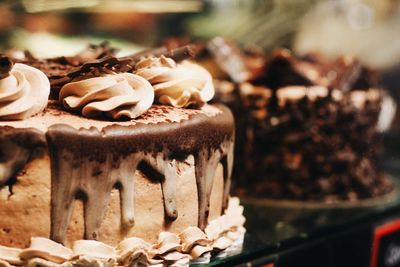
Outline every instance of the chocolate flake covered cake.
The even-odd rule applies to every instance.
[[[13,65],[7,57],[1,57],[0,107],[0,266],[26,265],[33,266],[92,266],[187,265],[191,259],[208,256],[240,242],[244,234],[242,209],[237,198],[229,197],[233,159],[234,121],[231,112],[224,106],[206,104],[215,95],[211,75],[201,67],[183,59],[189,54],[186,48],[151,55],[145,53],[125,58],[117,58],[111,55],[99,58],[97,54],[88,61],[80,57],[66,61],[42,60],[38,63],[34,58]],[[55,63],[51,69],[65,70],[52,79],[47,65],[48,61]],[[53,100],[47,100],[51,90]],[[49,78],[56,86],[50,86]],[[71,62],[78,66],[70,68]]]
[[[385,91],[377,86],[376,75],[353,58],[348,56],[340,58],[332,62],[314,54],[302,59],[295,58],[288,50],[282,49],[276,50],[269,59],[251,51],[241,52],[231,43],[221,38],[216,38],[209,43],[208,48],[216,63],[222,69],[235,65],[241,72],[226,71],[231,82],[216,82],[218,99],[232,107],[237,120],[238,145],[236,151],[236,165],[235,173],[239,179],[237,189],[243,195],[277,199],[306,200],[332,202],[379,197],[391,192],[394,186],[390,179],[383,174],[380,168],[381,139],[378,124],[379,116],[384,104],[391,104],[390,98]],[[237,63],[228,63],[223,58],[227,51],[236,55]],[[387,118],[392,115],[384,114]]]

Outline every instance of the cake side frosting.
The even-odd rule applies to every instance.
[[[52,164],[52,226],[52,239],[60,242],[64,241],[64,236],[68,222],[68,215],[72,211],[62,208],[75,199],[77,192],[85,193],[86,201],[86,228],[85,237],[89,239],[96,238],[98,228],[111,190],[117,183],[121,189],[122,215],[127,227],[132,225],[133,220],[132,215],[128,214],[132,207],[123,203],[133,203],[132,184],[132,177],[122,181],[123,173],[133,173],[142,161],[165,177],[161,182],[164,198],[164,204],[166,215],[169,220],[176,220],[177,213],[174,199],[176,179],[176,171],[174,160],[185,159],[190,155],[194,156],[198,192],[199,210],[199,227],[204,229],[206,222],[208,202],[214,174],[218,163],[222,162],[224,169],[230,170],[232,162],[232,149],[233,145],[232,118],[228,110],[224,110],[221,114],[211,117],[198,115],[180,123],[166,123],[142,125],[136,125],[129,127],[122,127],[115,125],[104,128],[101,133],[96,129],[82,130],[76,130],[65,125],[52,125],[46,133]],[[229,190],[229,179],[226,175],[225,182],[224,204],[226,203]],[[180,136],[191,136],[187,139],[178,138]],[[208,129],[215,129],[211,133]],[[91,197],[92,194],[99,197]],[[99,188],[105,191],[97,190]]]
[[[95,128],[85,129],[77,129],[64,124],[57,124],[50,126],[46,132],[33,131],[31,139],[43,141],[45,135],[47,140],[44,144],[48,147],[52,164],[52,222],[53,228],[52,235],[53,239],[60,242],[64,242],[64,235],[69,222],[68,217],[71,213],[72,203],[78,193],[84,193],[86,198],[86,238],[96,238],[99,225],[111,191],[116,185],[121,191],[122,219],[127,227],[131,226],[133,219],[131,212],[133,203],[132,182],[132,178],[121,179],[128,173],[134,173],[139,163],[144,162],[162,175],[165,179],[161,181],[167,218],[173,220],[177,217],[174,201],[174,190],[176,171],[175,162],[186,158],[190,155],[194,156],[198,190],[199,212],[199,227],[205,228],[209,197],[216,166],[220,161],[223,165],[226,173],[225,178],[224,203],[226,204],[230,183],[230,171],[232,160],[232,152],[234,135],[233,130],[233,119],[230,111],[221,106],[221,112],[211,117],[204,114],[199,114],[192,116],[187,120],[175,123],[168,122],[153,124],[136,123],[130,126],[110,125],[100,130]],[[14,128],[9,127],[0,127],[4,131],[2,147],[14,143],[17,131],[26,132],[26,128]],[[28,142],[17,145],[26,151],[26,161],[29,157],[30,149],[36,146]],[[95,194],[94,202],[89,201],[90,194]],[[15,150],[8,150],[3,152],[13,154]],[[3,177],[4,185],[8,177]],[[176,138],[186,136],[191,138]],[[70,209],[64,210],[65,205]],[[16,168],[22,166],[15,164]],[[103,191],[96,190],[101,187]],[[19,170],[15,169],[12,174]]]

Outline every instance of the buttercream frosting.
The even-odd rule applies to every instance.
[[[32,116],[42,111],[46,107],[50,91],[50,84],[48,79],[44,73],[37,69],[21,63],[17,63],[12,68],[8,76],[0,80],[0,120],[22,120]]]
[[[243,240],[245,230],[243,226],[245,221],[243,214],[243,208],[239,203],[239,198],[231,197],[229,201],[225,214],[210,222],[204,232],[197,227],[189,227],[179,234],[168,232],[160,232],[158,240],[155,244],[151,244],[137,237],[131,237],[124,240],[115,248],[109,246],[101,242],[92,240],[80,240],[74,242],[72,249],[67,248],[60,244],[46,238],[38,237],[31,238],[31,246],[26,249],[17,249],[0,246],[0,266],[16,265],[31,266],[37,266],[37,264],[47,267],[60,266],[142,266],[163,266],[163,263],[167,263],[172,266],[188,266],[191,259],[195,259],[214,251],[220,251],[232,246],[236,242]]]
[[[104,114],[114,119],[126,118],[133,119],[138,117],[150,108],[154,99],[154,92],[152,86],[148,81],[137,75],[129,73],[119,73],[72,82],[65,85],[61,88],[59,97],[65,107],[70,110],[77,110],[81,112],[84,117],[95,117]]]
[[[135,73],[149,81],[153,85],[156,101],[162,104],[175,106],[176,107],[186,107],[191,106],[200,107],[213,98],[215,91],[210,73],[202,67],[188,61],[184,61],[178,64],[173,59],[162,56],[159,58],[152,57],[143,59],[136,64],[136,69]]]

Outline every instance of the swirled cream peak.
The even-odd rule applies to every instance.
[[[21,63],[17,63],[12,68],[8,76],[0,80],[0,120],[22,120],[32,116],[42,111],[46,107],[50,90],[50,84],[48,79],[44,73],[37,69]]]
[[[77,110],[81,111],[82,115],[86,117],[95,117],[104,114],[114,119],[125,118],[133,119],[139,116],[149,109],[153,102],[154,98],[154,92],[150,83],[143,78],[137,75],[129,73],[121,73],[86,79],[69,83],[63,86],[60,92],[60,100],[67,109],[72,110]]]
[[[201,107],[214,96],[214,88],[211,75],[203,67],[187,61],[177,64],[173,59],[162,56],[159,58],[152,57],[143,59],[136,64],[136,74],[146,79],[153,85],[156,101],[162,104],[171,105],[177,107],[185,107],[192,106]]]

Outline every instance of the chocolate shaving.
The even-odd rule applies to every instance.
[[[110,56],[114,56],[118,50],[118,49],[114,48],[110,46],[109,42],[105,41],[97,45],[90,44],[87,49],[81,52],[72,58],[78,59],[79,64],[81,64],[90,60],[104,58],[102,57]]]
[[[76,77],[85,73],[89,72],[93,68],[106,68],[111,69],[115,67],[122,67],[132,62],[133,61],[129,58],[119,58],[111,56],[107,56],[100,59],[87,62],[82,65],[68,74],[69,77]]]
[[[143,58],[149,56],[153,56],[158,57],[162,55],[173,59],[178,62],[195,56],[194,50],[190,45],[168,51],[165,47],[156,48],[152,50],[148,50],[137,53],[130,56],[122,57],[107,56],[100,59],[89,61],[78,67],[69,72],[67,76],[52,80],[51,83],[52,86],[61,86],[71,81],[75,78],[86,75],[86,74],[91,72],[94,68],[101,69],[103,68],[117,72],[128,72],[133,70],[136,63]]]
[[[161,47],[153,49],[142,51],[127,57],[119,58],[122,59],[128,58],[133,62],[131,63],[136,63],[140,60],[146,57],[152,56],[155,57],[166,56],[164,57],[172,58],[174,61],[179,62],[190,58],[194,58],[196,55],[196,50],[194,46],[192,45],[185,45],[187,46],[180,47],[175,49],[169,50],[165,47]]]
[[[177,62],[183,61],[183,60],[195,57],[196,53],[195,47],[190,45],[188,45],[183,47],[171,50],[167,53],[162,55],[165,55],[163,56],[167,57],[174,59]]]
[[[1,79],[5,78],[9,76],[9,72],[10,72],[14,64],[12,60],[8,57],[6,56],[0,56],[0,79]]]
[[[91,44],[83,51],[79,53],[74,56],[66,57],[64,56],[53,58],[46,60],[49,62],[53,62],[65,65],[79,66],[88,61],[94,60],[109,56],[113,56],[117,53],[117,49],[110,47],[109,43],[106,41],[104,42],[103,42],[98,45]]]
[[[221,37],[217,37],[208,42],[207,49],[211,54],[214,58],[219,67],[225,72],[226,72],[231,80],[237,83],[243,82],[247,80],[250,76],[249,70],[245,64],[244,60],[244,56],[241,52],[239,48],[232,42],[225,39]]]

